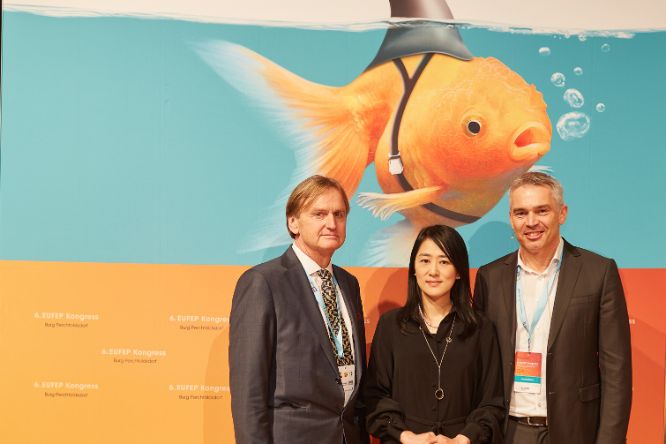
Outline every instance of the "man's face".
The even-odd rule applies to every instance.
[[[525,185],[514,190],[510,195],[510,220],[517,239],[523,249],[530,253],[535,254],[544,251],[555,251],[560,238],[560,226],[565,222],[568,210],[566,205],[560,206],[555,199],[551,190],[543,186]]]
[[[300,249],[314,259],[323,256],[332,256],[333,252],[343,245],[346,237],[346,227],[347,213],[345,203],[341,194],[337,189],[333,188],[327,190],[313,201],[310,205],[304,207],[298,215],[289,217],[288,221],[289,229],[296,235],[295,242]]]

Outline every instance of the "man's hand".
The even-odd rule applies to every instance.
[[[400,442],[403,444],[436,444],[439,442],[437,437],[434,433],[430,432],[419,434],[414,434],[413,432],[405,430],[400,435]]]
[[[471,443],[470,439],[463,435],[460,434],[456,436],[456,437],[452,439],[442,435],[437,435],[437,439],[436,443],[439,444],[471,444]]]

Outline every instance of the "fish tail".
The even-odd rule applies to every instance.
[[[370,149],[364,135],[364,129],[358,117],[357,100],[343,88],[331,87],[314,83],[304,79],[249,49],[225,41],[215,41],[199,45],[197,49],[200,55],[220,76],[241,92],[250,96],[277,119],[281,128],[286,128],[295,142],[296,157],[298,164],[290,185],[294,185],[310,175],[321,174],[338,180],[351,198],[359,184],[366,167],[370,162]]]

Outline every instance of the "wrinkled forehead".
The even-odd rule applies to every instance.
[[[330,209],[331,203],[336,207],[335,210],[342,210],[347,211],[347,206],[343,195],[336,187],[329,187],[323,189],[304,198],[300,206],[296,210],[296,216],[305,211],[309,211],[318,207],[325,209]]]

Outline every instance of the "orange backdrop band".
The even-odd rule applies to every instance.
[[[116,443],[120,442],[221,443],[234,442],[228,383],[228,319],[235,282],[247,267],[28,262],[0,261],[0,352],[4,362],[0,367],[0,390],[6,402],[0,403],[0,443]],[[666,346],[665,309],[659,298],[666,293],[666,269],[623,269],[621,273],[628,301],[632,334],[634,373],[634,396],[629,435],[629,443],[662,442],[664,406],[664,366]],[[369,344],[380,314],[402,304],[406,290],[405,269],[349,268],[359,279],[363,296]]]

